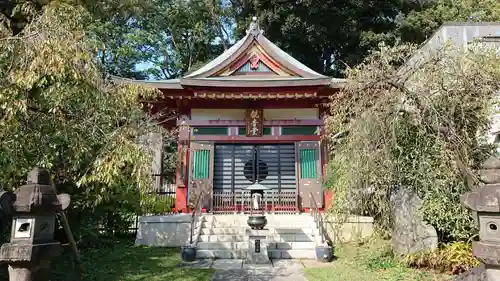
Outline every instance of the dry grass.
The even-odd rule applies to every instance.
[[[388,281],[440,281],[451,280],[453,276],[434,272],[414,269],[408,267],[395,259],[391,253],[389,245],[387,241],[377,239],[373,239],[362,243],[341,245],[335,249],[336,260],[332,262],[332,266],[327,268],[313,269],[305,269],[306,277],[312,281],[344,281],[348,280],[365,281],[383,280]]]

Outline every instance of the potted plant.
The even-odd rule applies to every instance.
[[[324,243],[326,244],[316,246],[315,252],[316,250],[316,259],[321,262],[331,262],[333,259],[333,246],[329,243]]]
[[[192,262],[196,260],[196,254],[197,248],[195,244],[193,244],[187,243],[187,244],[181,247],[181,260],[185,262]]]

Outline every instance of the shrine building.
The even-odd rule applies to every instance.
[[[179,79],[156,81],[132,81],[157,88],[164,94],[162,99],[154,101],[154,106],[174,108],[179,114],[175,125],[179,130],[178,152],[180,157],[176,175],[176,194],[175,209],[184,212],[189,211],[196,193],[203,190],[204,198],[203,207],[207,212],[218,213],[240,212],[246,209],[245,188],[256,183],[265,187],[265,197],[269,211],[279,213],[295,213],[307,211],[312,207],[325,208],[330,200],[323,187],[324,173],[327,157],[322,131],[328,99],[342,87],[344,80],[325,76],[312,70],[282,50],[266,38],[254,18],[245,36],[222,54],[201,68]]]

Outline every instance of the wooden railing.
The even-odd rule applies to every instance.
[[[323,245],[325,241],[326,232],[325,232],[322,214],[320,213],[318,205],[312,193],[312,192],[309,193],[310,203],[310,213],[313,218],[317,228],[319,230],[319,234],[321,239],[321,244]]]
[[[194,237],[194,231],[197,226],[202,213],[202,209],[203,205],[202,203],[204,198],[204,191],[200,191],[199,195],[196,201],[195,206],[192,213],[191,218],[190,238],[189,240],[191,245],[192,243],[193,245]]]
[[[213,192],[211,207],[212,213],[222,214],[243,213],[248,214],[253,212],[253,203],[250,191],[233,192],[227,191],[222,191],[218,192]],[[260,209],[266,212],[280,214],[299,213],[298,203],[299,201],[298,195],[295,191],[265,191],[261,203]]]

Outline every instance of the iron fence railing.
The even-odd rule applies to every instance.
[[[319,235],[321,240],[321,244],[324,244],[325,240],[326,232],[325,232],[322,214],[320,213],[318,205],[312,193],[313,192],[309,193],[310,203],[310,213],[313,218],[317,228],[319,232]]]
[[[250,191],[233,192],[229,191],[214,191],[212,195],[211,209],[213,214],[220,214],[243,213],[248,214],[253,212],[253,203],[251,193]],[[261,200],[262,200],[259,208],[265,212],[277,214],[299,213],[298,203],[299,201],[298,195],[295,191],[265,191]]]
[[[191,216],[190,238],[189,240],[191,245],[192,244],[193,244],[195,232],[195,230],[198,226],[199,220],[202,214],[202,210],[203,204],[202,204],[204,197],[204,190],[200,191],[199,197],[197,198],[196,203]]]

